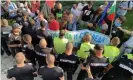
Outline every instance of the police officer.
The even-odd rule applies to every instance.
[[[25,34],[23,37],[22,49],[27,59],[27,62],[29,62],[35,65],[36,65],[35,56],[34,48],[31,42],[32,42],[32,38],[29,34]]]
[[[93,77],[95,78],[99,77],[100,74],[108,64],[109,60],[105,57],[103,56],[104,46],[102,45],[96,44],[94,48],[94,52],[93,50],[90,54],[90,57],[89,55],[87,59],[83,64],[82,66],[81,64],[81,70],[78,76],[77,80],[85,80],[83,79],[87,76],[86,69],[88,66],[89,65],[91,69]]]
[[[47,47],[47,43],[45,39],[41,39],[39,43],[40,44],[35,47],[36,58],[38,62],[39,66],[40,67],[46,65],[46,60],[45,59],[47,54],[50,54],[52,49],[51,49]]]
[[[78,57],[74,54],[73,55],[72,49],[73,51],[73,44],[70,42],[69,41],[66,45],[66,49],[64,53],[59,55],[58,56],[57,61],[59,62],[59,66],[65,71],[63,72],[67,72],[67,80],[72,80],[72,76],[77,68],[79,63],[79,61]]]
[[[46,60],[47,66],[41,66],[39,70],[38,69],[38,74],[42,76],[43,80],[64,80],[64,71],[59,67],[54,65],[55,61],[55,59],[54,55],[50,54],[49,53],[46,57]]]
[[[53,46],[52,42],[53,43],[52,37],[51,37],[46,29],[46,23],[44,21],[40,21],[40,26],[41,28],[36,31],[37,35],[37,37],[39,40],[43,38],[47,41],[48,45],[46,46],[51,47]]]
[[[9,51],[8,46],[7,46],[8,36],[10,33],[12,29],[12,27],[8,25],[8,21],[6,19],[3,19],[1,20],[1,44],[2,46],[1,47],[2,47],[2,50],[6,52],[7,55],[11,55],[10,51]],[[3,53],[4,53],[4,52]]]
[[[8,70],[7,74],[7,78],[15,78],[15,80],[34,80],[34,76],[35,78],[37,76],[36,69],[31,63],[26,64],[24,63],[25,59],[25,57],[23,53],[21,52],[20,52],[16,54],[15,57],[17,64],[12,68]]]
[[[131,54],[123,55],[123,57],[113,62],[108,66],[106,70],[108,72],[103,76],[102,80],[130,80],[131,78],[132,75],[133,77],[133,53]]]
[[[8,40],[8,47],[10,48],[13,58],[15,56],[17,52],[21,52],[22,51],[21,46],[21,41],[22,43],[21,38],[21,30],[22,26],[17,23],[14,23],[12,27],[13,27],[12,31],[9,35]]]
[[[119,48],[117,48],[118,44],[119,46],[120,40],[118,37],[114,37],[111,41],[111,44],[109,45],[105,45],[104,48],[104,56],[108,58],[109,58],[109,62],[112,62],[115,58],[119,56],[120,52]]]

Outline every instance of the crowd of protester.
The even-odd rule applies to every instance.
[[[66,31],[74,31],[86,29],[94,31],[97,31],[98,23],[105,9],[109,2],[105,1],[103,5],[101,5],[96,9],[94,9],[95,1],[88,1],[84,2],[74,3],[71,10],[63,9],[63,4],[59,1],[55,1],[57,2],[52,1],[55,6],[51,7],[45,2],[41,11],[41,1],[37,0],[31,1],[16,1],[14,2],[10,0],[6,0],[1,3],[1,55],[5,54],[5,53],[9,56],[13,56],[16,60],[17,64],[7,71],[7,78],[14,78],[17,80],[32,80],[39,75],[41,75],[43,80],[63,80],[67,78],[67,80],[73,80],[73,76],[78,68],[79,67],[81,69],[78,75],[77,80],[132,80],[131,78],[133,75],[133,31],[129,31],[125,29],[123,29],[122,25],[126,19],[125,15],[128,11],[132,10],[133,2],[129,0],[121,1],[119,3],[118,9],[116,10],[116,14],[115,19],[113,23],[107,18],[110,8],[108,9],[104,18],[104,25],[100,27],[101,31],[100,32],[108,36],[112,35],[110,38],[111,40],[109,45],[95,44],[91,43],[93,37],[89,34],[86,34],[82,39],[81,45],[75,48],[72,41],[71,43],[65,36]],[[49,30],[55,31],[59,31],[59,36],[54,38],[49,34]],[[124,32],[132,36],[126,41],[124,41]],[[13,25],[9,25],[9,20],[13,20]],[[65,71],[67,74],[67,76],[64,76]],[[36,66],[40,66],[37,68]]]

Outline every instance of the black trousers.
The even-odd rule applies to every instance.
[[[86,71],[87,70],[81,70],[77,78],[77,80],[83,80],[88,77],[88,75]]]
[[[3,36],[1,39],[1,45],[3,46],[1,46],[3,50],[3,52],[4,50],[9,57],[11,55],[11,53],[8,48],[7,44],[6,40],[7,41]]]
[[[68,71],[67,74],[67,80],[72,80],[73,72],[72,71]]]

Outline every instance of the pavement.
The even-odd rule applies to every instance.
[[[6,74],[7,76],[7,70],[13,67],[13,65],[17,64],[16,63],[15,60],[12,56],[8,56],[5,54],[1,56],[1,77],[0,75],[1,79],[2,80],[16,80],[14,79],[7,79]],[[80,69],[79,67],[73,76],[73,80],[76,80],[78,74],[80,70]],[[42,80],[41,77],[42,76],[39,76],[34,79],[35,80]],[[66,76],[67,76],[66,72],[65,75]],[[67,80],[66,78],[65,80]]]

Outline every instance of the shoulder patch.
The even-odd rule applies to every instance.
[[[39,68],[44,68],[46,66],[42,66]]]
[[[31,63],[26,63],[29,65],[34,65]]]

